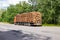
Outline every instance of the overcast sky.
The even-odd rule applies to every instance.
[[[16,4],[20,2],[18,1],[26,1],[27,2],[29,0],[0,0],[0,8],[5,8],[9,6],[9,4],[14,4],[15,5]]]

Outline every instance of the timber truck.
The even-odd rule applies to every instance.
[[[17,14],[14,18],[14,24],[21,25],[26,25],[37,26],[41,26],[42,24],[42,17],[40,12],[26,12],[28,13]]]

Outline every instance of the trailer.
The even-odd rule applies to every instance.
[[[25,13],[17,14],[14,18],[14,24],[22,25],[26,25],[37,26],[41,26],[42,24],[42,17],[40,12],[27,12],[29,13]]]

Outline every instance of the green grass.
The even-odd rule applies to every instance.
[[[60,25],[50,24],[43,24],[43,26],[56,26],[60,27]]]

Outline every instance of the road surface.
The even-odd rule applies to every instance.
[[[0,23],[0,40],[60,40],[60,27],[48,27],[46,26],[45,28],[43,25],[42,27],[22,26],[21,25],[14,25],[14,24],[5,24],[5,23]],[[23,33],[21,34],[21,33]],[[21,32],[22,31],[22,32]],[[14,34],[14,35],[13,34]],[[20,34],[21,34],[21,35]],[[22,35],[23,34],[23,35]],[[22,35],[22,36],[21,35]],[[23,36],[23,37],[22,37]]]

